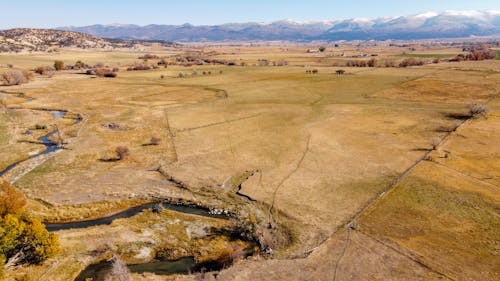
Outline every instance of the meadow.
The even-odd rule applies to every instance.
[[[128,66],[141,63],[156,64],[158,60],[140,61],[140,51],[117,51],[109,52],[66,50],[53,54],[0,54],[0,64],[29,69],[62,60],[67,66],[79,61],[120,68],[115,79],[82,74],[83,70],[62,70],[51,76],[38,75],[29,83],[17,86],[0,86],[0,96],[5,107],[0,109],[0,170],[41,150],[37,138],[58,127],[65,148],[40,159],[24,162],[1,177],[24,193],[28,200],[27,211],[45,222],[66,222],[96,218],[159,199],[179,199],[238,213],[239,220],[253,225],[253,229],[266,248],[218,273],[217,280],[499,280],[498,256],[500,164],[499,130],[500,122],[500,64],[498,60],[447,62],[408,67],[339,67],[346,59],[339,54],[378,53],[377,60],[417,57],[425,59],[444,58],[462,51],[455,48],[428,49],[422,45],[404,56],[402,48],[377,46],[367,47],[352,46],[330,47],[323,53],[307,53],[308,46],[279,46],[204,46],[204,53],[215,52],[210,58],[234,61],[234,65],[170,65],[149,70],[125,71]],[[149,211],[102,226],[57,231],[63,253],[37,266],[26,266],[7,273],[6,278],[25,278],[29,280],[72,280],[88,265],[118,254],[128,263],[148,262],[167,248],[171,259],[192,255],[199,261],[218,260],[249,241],[223,236],[214,239],[208,234],[195,237],[186,234],[186,229],[232,229],[239,222],[189,216],[166,210],[158,214]],[[202,275],[173,275],[133,274],[134,280],[194,280]],[[148,50],[156,55],[167,58],[199,50],[199,46]],[[485,104],[489,110],[487,116],[470,116],[469,104]],[[68,112],[63,118],[55,118],[51,113],[57,109]],[[283,66],[261,65],[263,60],[287,63]],[[117,147],[126,147],[128,156],[116,155]],[[216,280],[213,274],[202,274],[206,280]],[[30,135],[24,131],[42,125]]]

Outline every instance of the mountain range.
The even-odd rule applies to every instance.
[[[268,41],[277,40],[302,41],[325,40],[329,41],[340,40],[375,40],[398,39],[406,40],[413,39],[454,38],[476,36],[483,36],[500,35],[500,11],[490,10],[480,11],[474,10],[472,11],[456,11],[430,12],[413,15],[369,19],[359,18],[336,20],[301,22],[285,20],[268,23],[232,23],[217,25],[203,25],[197,26],[189,24],[177,25],[162,25],[154,24],[143,26],[128,24],[93,25],[80,27],[71,26],[57,28],[57,29],[81,32],[105,38],[175,41],[180,42],[224,41],[253,41],[263,40]]]

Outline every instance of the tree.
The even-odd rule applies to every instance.
[[[26,227],[23,236],[22,243],[24,244],[22,250],[24,254],[23,258],[24,262],[29,263],[38,264],[47,259],[56,255],[60,251],[59,247],[59,243],[56,235],[47,231],[43,223],[37,219],[32,218],[28,218],[25,223],[26,223]]]
[[[21,212],[26,203],[26,198],[20,193],[22,192],[17,191],[6,182],[2,182],[0,185],[0,218],[8,214],[15,214]]]
[[[433,137],[435,138],[432,138],[430,142],[431,142],[432,148],[434,150],[436,150],[440,144],[441,143],[441,139],[437,137]]]
[[[326,47],[322,46],[321,46],[317,49],[321,52],[324,52],[326,49]]]
[[[38,219],[30,218],[23,210],[26,201],[23,195],[14,189],[6,182],[1,182],[0,188],[0,268],[5,263],[7,267],[19,264],[28,263],[36,264],[40,263],[48,258],[55,256],[60,250],[58,239],[56,235],[47,231],[45,227]]]
[[[126,265],[119,257],[116,256],[113,258],[111,272],[107,275],[105,280],[114,281],[128,281],[132,280],[129,275],[129,271]]]
[[[64,68],[64,62],[59,60],[55,60],[57,61],[54,61],[54,67],[56,70],[57,71],[63,70]]]

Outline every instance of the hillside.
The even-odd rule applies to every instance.
[[[74,47],[86,49],[91,48],[104,48],[111,47],[111,43],[106,40],[91,35],[78,32],[45,29],[17,28],[16,29],[2,30],[0,32],[0,52],[5,52],[12,51],[16,52],[21,51],[46,51],[54,47]]]
[[[196,41],[226,41],[273,40],[305,41],[320,40],[371,40],[401,39],[405,40],[433,38],[454,38],[476,36],[500,35],[500,11],[489,10],[487,11],[459,11],[429,12],[420,14],[369,19],[360,18],[346,19],[336,19],[324,21],[298,22],[290,20],[285,20],[268,23],[232,23],[217,25],[207,25],[197,26],[189,24],[177,25],[162,25],[154,24],[143,26],[129,24],[95,25],[80,27],[60,27],[59,29],[83,32],[106,38],[136,39],[149,40],[163,40],[183,42]]]

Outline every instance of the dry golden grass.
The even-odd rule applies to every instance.
[[[499,91],[498,62],[443,63],[412,68],[344,68],[348,74],[336,75],[337,53],[380,53],[382,59],[400,57],[402,49],[395,47],[361,48],[346,46],[319,54],[308,54],[304,46],[276,47],[224,47],[210,47],[219,53],[216,58],[246,62],[248,66],[175,66],[145,71],[120,71],[115,79],[93,78],[70,71],[61,72],[50,78],[38,77],[33,83],[11,88],[36,98],[29,106],[65,109],[85,116],[81,124],[65,123],[63,130],[68,142],[65,149],[14,183],[31,199],[55,205],[51,208],[30,201],[29,210],[48,220],[90,218],[135,204],[139,198],[177,197],[209,203],[224,200],[230,205],[254,210],[257,220],[265,224],[270,216],[289,229],[293,244],[273,249],[278,260],[259,259],[239,264],[220,275],[223,280],[273,280],[287,278],[293,280],[331,280],[336,273],[338,279],[408,279],[433,280],[443,276],[467,276],[482,280],[494,278],[494,234],[498,232],[498,216],[493,215],[499,199],[491,185],[498,187],[498,107],[493,99],[491,118],[468,121],[431,155],[434,162],[421,163],[387,196],[360,219],[360,231],[350,231],[352,241],[346,246],[342,229],[356,214],[391,186],[392,182],[409,167],[420,160],[431,147],[431,139],[446,136],[441,128],[453,126],[457,122],[449,115],[466,113],[466,103],[490,101]],[[68,60],[72,58],[121,66],[137,62],[138,53],[93,53],[64,51],[59,55],[42,57],[37,55],[0,56],[0,62],[29,67],[59,59]],[[71,269],[62,273],[48,272],[44,278],[72,276],[92,260],[89,255],[81,256],[81,248],[63,232],[60,238],[67,251],[56,263]],[[263,204],[247,204],[222,194],[220,187],[226,180],[252,170],[260,171],[242,184],[241,192]],[[11,120],[13,113],[21,117],[0,128],[0,140],[20,136],[11,126],[28,127],[28,120],[50,122],[46,117],[16,111],[0,115],[1,120]],[[146,231],[152,230],[154,217],[144,216],[117,222],[124,233],[132,232],[135,226],[127,227],[126,223],[141,220],[139,226]],[[76,231],[74,240],[86,235],[102,243],[107,226]],[[155,170],[160,166],[174,178],[187,184],[196,194],[177,187]],[[260,59],[289,60],[287,67],[252,67]],[[120,161],[106,162],[98,159],[114,157],[117,145],[130,149],[130,156]],[[20,143],[12,143],[4,157],[19,158],[24,150]],[[135,248],[132,242],[119,235],[115,243]],[[447,53],[455,50],[429,50],[418,48],[415,53]],[[43,272],[48,264],[41,268],[28,268],[25,272]],[[159,145],[147,145],[153,136],[160,139]],[[319,70],[318,74],[305,74],[312,67]],[[449,206],[441,202],[442,197],[450,199]],[[410,252],[418,252],[419,260],[411,256]],[[473,272],[473,266],[479,266],[483,271]],[[203,71],[211,71],[213,75],[199,75]],[[475,184],[471,176],[485,182]],[[180,72],[187,74],[186,78],[177,78]],[[467,259],[475,261],[461,268]],[[275,213],[268,215],[270,205]],[[23,100],[9,100],[13,104]],[[477,251],[466,250],[478,246]]]

